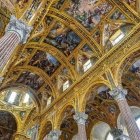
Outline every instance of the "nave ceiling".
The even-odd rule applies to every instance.
[[[104,94],[98,94],[97,90],[99,86],[91,88],[89,99],[85,100],[85,108],[81,106],[81,110],[85,110],[88,115],[90,116],[88,121],[92,121],[91,126],[87,125],[88,129],[91,131],[93,125],[97,121],[106,121],[114,128],[119,111],[118,107],[115,101],[109,96],[108,91],[112,87],[111,83],[107,82],[108,78],[107,73],[108,69],[115,80],[115,84],[122,82],[123,86],[128,89],[129,93],[127,98],[130,105],[135,105],[140,106],[134,102],[138,101],[140,97],[135,93],[138,92],[139,79],[138,75],[130,70],[131,65],[125,72],[123,70],[120,77],[120,68],[123,61],[129,55],[130,51],[134,57],[139,57],[132,52],[138,51],[139,37],[139,32],[140,28],[139,23],[140,19],[138,13],[138,8],[135,0],[130,1],[124,0],[125,1],[117,0],[93,0],[89,1],[87,0],[83,1],[77,0],[33,0],[8,0],[6,1],[1,1],[2,10],[0,11],[0,37],[5,33],[3,31],[9,21],[10,15],[14,14],[17,17],[23,20],[28,24],[33,26],[33,30],[29,38],[27,43],[19,46],[8,63],[5,70],[3,71],[4,79],[1,86],[2,90],[10,87],[27,87],[33,91],[33,105],[30,111],[34,112],[34,106],[37,105],[37,111],[40,110],[40,114],[35,118],[46,116],[44,115],[51,107],[55,109],[55,104],[61,104],[61,101],[66,102],[65,100],[70,100],[78,94],[78,90],[82,92],[87,92],[95,80],[97,83],[104,82],[108,84],[108,88],[104,89]],[[62,136],[64,138],[67,133],[70,138],[76,134],[76,125],[72,117],[75,108],[71,108],[72,112],[63,121],[60,127],[64,132]],[[11,7],[11,4],[13,8],[12,7],[9,12],[2,9]],[[69,87],[65,89],[63,85],[68,82]],[[68,129],[70,125],[66,123],[72,123],[70,133]],[[32,113],[26,118],[31,120]],[[49,123],[49,128],[52,129],[52,127]],[[130,65],[134,64],[130,61]],[[133,82],[129,82],[131,78]],[[87,62],[90,62],[87,67]],[[72,93],[76,94],[73,97]],[[110,119],[107,118],[109,114]],[[90,69],[87,68],[91,65]]]

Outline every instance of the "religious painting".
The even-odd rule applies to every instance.
[[[38,97],[40,100],[44,110],[45,109],[46,109],[48,101],[50,101],[50,103],[53,101],[52,91],[49,85],[44,86],[46,87],[41,88],[41,90],[38,95]],[[51,99],[52,100],[50,100],[50,99]]]
[[[130,69],[131,72],[135,74],[136,74],[136,76],[140,78],[140,59],[139,59],[135,62],[134,62]]]
[[[86,44],[87,45],[85,45],[79,50],[77,58],[77,71],[80,72],[85,72],[96,63],[97,59],[96,55],[95,54],[91,48]]]
[[[126,16],[121,12],[117,9],[115,11],[110,17],[111,20],[126,20]]]
[[[22,83],[23,84],[31,87],[32,89],[37,90],[43,85],[44,81],[42,78],[35,74],[27,71],[23,72],[22,73],[19,77],[16,82],[18,83]]]
[[[57,82],[57,87],[58,89],[63,91],[67,89],[68,87],[69,89],[69,87],[72,83],[71,76],[68,69],[65,67],[61,69],[58,75]]]
[[[70,15],[74,17],[76,19],[85,27],[89,30],[93,29],[105,16],[110,10],[111,12],[112,6],[109,2],[108,2],[104,0],[69,0],[69,4],[70,3],[68,7],[66,8],[66,12]]]
[[[29,63],[29,65],[37,67],[43,70],[50,76],[55,72],[60,65],[60,64],[57,59],[50,54],[46,52],[41,51],[37,51],[36,53],[32,58]]]
[[[113,99],[109,93],[110,89],[106,86],[101,86],[97,88],[97,95],[101,98],[105,100],[106,98],[106,100],[111,99]]]
[[[67,56],[69,56],[73,51],[79,44],[81,40],[79,36],[70,29],[68,28],[63,24],[59,22],[57,22],[50,32],[49,34],[44,41],[44,42],[52,45],[53,46],[54,46],[62,52]]]
[[[117,45],[129,32],[133,27],[133,25],[132,24],[122,23],[111,23],[113,24],[109,23],[107,23],[104,25],[103,40],[103,46],[105,46],[105,50],[106,52],[110,50],[113,46]]]

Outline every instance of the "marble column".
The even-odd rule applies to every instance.
[[[127,95],[127,90],[126,90],[121,87],[116,87],[118,88],[114,88],[113,90],[109,92],[111,96],[115,99],[118,104],[120,111],[121,114],[123,119],[124,119],[128,133],[131,140],[139,140],[140,138],[140,133],[139,129],[137,125],[134,117],[126,100],[125,96]]]
[[[48,135],[48,136],[47,140],[59,140],[60,134],[61,136],[61,131],[59,130],[55,130],[51,131]]]
[[[11,56],[18,44],[22,44],[26,43],[27,40],[29,36],[32,29],[33,28],[27,25],[23,21],[19,20],[14,16],[12,15],[9,23],[6,28],[5,33],[5,34],[0,40],[0,70],[2,70],[10,58]]]
[[[77,122],[78,128],[78,136],[79,140],[87,140],[86,129],[85,125],[87,118],[88,120],[88,115],[82,112],[76,112],[74,116],[73,116],[76,122]]]

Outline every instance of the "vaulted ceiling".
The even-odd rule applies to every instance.
[[[18,84],[25,85],[29,87],[35,91],[35,95],[38,99],[39,103],[42,107],[42,110],[46,109],[48,99],[51,98],[51,102],[65,92],[63,89],[63,84],[67,81],[69,81],[70,87],[79,81],[84,75],[88,71],[83,68],[88,60],[90,60],[93,68],[116,46],[120,45],[121,40],[127,37],[131,31],[136,25],[140,21],[136,13],[136,5],[135,1],[103,0],[90,0],[92,1],[84,0],[47,0],[16,0],[10,1],[6,1],[1,3],[3,8],[7,7],[12,4],[15,9],[11,9],[9,13],[5,15],[3,14],[0,15],[0,30],[4,31],[3,30],[8,22],[10,14],[14,14],[19,18],[23,19],[27,23],[35,27],[28,41],[25,45],[19,45],[18,50],[15,51],[14,57],[10,63],[8,70],[5,74],[5,78],[2,84],[2,87],[11,86]],[[42,3],[42,9],[38,6]],[[33,15],[37,18],[34,19],[36,20],[32,19]],[[8,4],[4,3],[7,2]]]
[[[7,69],[4,74],[4,79],[1,87],[1,91],[0,100],[5,101],[8,97],[9,93],[8,92],[14,89],[21,91],[20,95],[21,99],[17,101],[14,107],[19,109],[17,114],[21,120],[25,120],[25,128],[31,120],[39,113],[37,111],[44,115],[50,104],[56,103],[55,101],[68,93],[73,93],[72,87],[79,86],[76,90],[82,87],[77,85],[82,81],[85,84],[90,84],[85,80],[83,80],[91,71],[96,72],[109,63],[108,61],[104,61],[107,56],[109,58],[109,53],[116,54],[116,48],[120,48],[122,45],[127,43],[125,41],[136,28],[140,21],[139,15],[138,14],[139,10],[135,0],[85,0],[4,0],[0,0],[0,37],[4,35],[4,30],[9,21],[11,15],[14,14],[17,18],[21,19],[29,25],[33,25],[33,30],[26,44],[19,45],[15,51],[12,59],[8,62]],[[87,136],[90,137],[91,130],[94,124],[100,121],[107,122],[112,127],[116,127],[117,119],[120,112],[116,102],[109,94],[110,87],[103,84],[97,85],[88,90],[88,95],[86,100],[85,98],[85,112],[89,116],[86,124]],[[140,106],[139,102],[140,98],[139,92],[140,88],[140,84],[139,80],[140,76],[139,71],[140,63],[139,59],[140,53],[138,52],[133,54],[130,58],[126,60],[121,68],[122,70],[122,76],[121,78],[122,84],[128,91],[127,100],[130,106]],[[62,132],[61,139],[71,139],[77,132],[77,125],[73,117],[76,111],[73,106],[67,106],[64,110],[59,121]],[[26,88],[29,92],[32,99],[29,108],[25,108],[24,104],[19,103],[23,98],[22,94],[27,92]],[[41,138],[42,138],[52,130],[54,124],[47,122],[43,131]],[[101,76],[105,81],[107,78],[105,74]],[[26,109],[31,110],[26,114]],[[115,60],[119,58],[119,56],[115,56]],[[117,67],[112,67],[112,72],[115,68]],[[38,110],[34,108],[36,106]]]

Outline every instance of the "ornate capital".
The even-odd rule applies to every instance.
[[[14,32],[18,35],[20,39],[20,43],[25,44],[27,40],[30,35],[31,32],[33,28],[32,27],[27,25],[27,24],[22,21],[17,19],[16,17],[12,15],[10,19],[10,21],[6,28],[6,32]]]
[[[51,131],[48,135],[48,139],[51,140],[49,139],[54,140],[58,140],[61,134],[61,131],[59,130],[55,130]]]
[[[83,124],[84,126],[87,119],[88,119],[88,115],[83,112],[76,112],[74,116],[73,116],[75,120],[78,124]]]
[[[123,135],[123,131],[120,129],[115,128],[110,131],[110,132],[113,136],[114,138],[118,138]]]
[[[120,100],[124,100],[126,95],[127,95],[127,90],[122,88],[123,87],[117,87],[115,88],[111,91],[109,93],[116,101]]]

